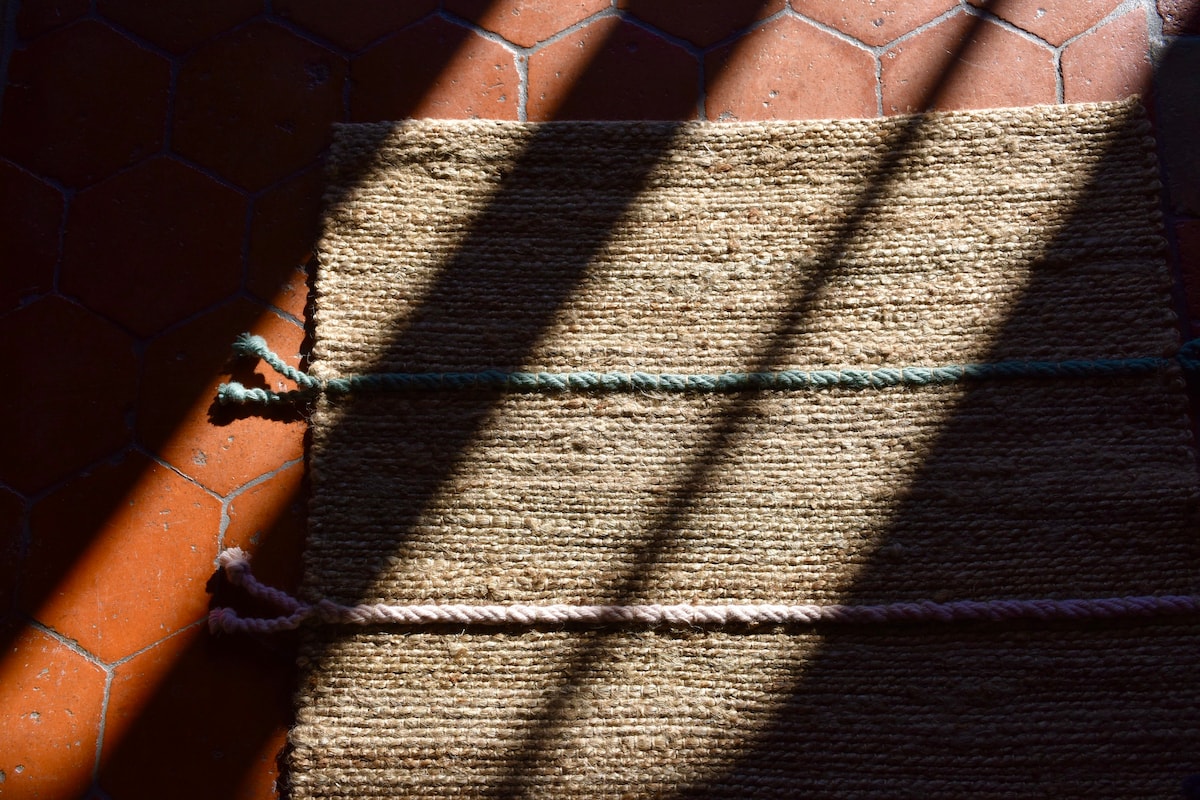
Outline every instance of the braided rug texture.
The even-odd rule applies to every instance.
[[[381,372],[576,371],[701,374],[1074,359],[1169,358],[1180,346],[1160,222],[1153,144],[1139,105],[1124,103],[945,113],[864,121],[764,123],[526,123],[421,121],[345,126],[336,131],[320,256],[313,373],[324,380]],[[809,391],[511,393],[495,388],[321,396],[312,419],[310,527],[303,594],[310,603],[865,604],[1196,593],[1197,477],[1181,373],[1169,367],[1143,375]],[[289,779],[293,798],[507,797],[1172,797],[1187,774],[1200,770],[1200,624],[1175,618],[1116,622],[651,629],[634,625],[584,626],[315,628],[306,632]]]

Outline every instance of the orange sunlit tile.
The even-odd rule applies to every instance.
[[[1020,28],[1040,37],[1056,46],[1063,44],[1069,38],[1083,32],[1100,21],[1109,13],[1121,4],[1121,0],[968,0],[973,5],[983,8]]]
[[[733,44],[719,49],[709,55],[705,66],[710,77],[706,110],[709,118],[749,120],[848,117],[872,117],[877,115],[875,60],[870,53],[796,18],[783,17],[756,29]]]
[[[277,773],[274,760],[286,734],[286,710],[290,704],[290,660],[254,657],[243,642],[215,641],[203,626],[197,626],[159,644],[114,668],[99,775],[99,787],[114,798],[168,796],[175,800],[256,800],[269,797]]]
[[[532,54],[529,64],[528,114],[529,120],[570,119],[694,119],[698,114],[697,91],[699,65],[692,53],[630,22],[616,17],[603,17]]]
[[[434,17],[405,29],[385,40],[354,60],[351,66],[350,114],[353,121],[360,122],[400,119],[406,117],[456,119],[472,118],[517,119],[519,104],[519,83],[514,54],[503,46],[459,25]]]
[[[560,0],[554,3],[536,2],[525,0],[446,0],[445,7],[450,11],[522,47],[531,47],[565,29],[610,6],[609,0]]]
[[[210,578],[220,517],[220,504],[212,495],[140,454],[131,454],[115,465],[106,465],[74,481],[37,503],[31,515],[32,542],[26,561],[19,602],[21,608],[47,626],[78,642],[84,648],[107,662],[118,660],[203,617],[208,605],[205,583]]]
[[[305,472],[302,464],[297,463],[240,493],[231,502],[229,508],[229,525],[225,534],[224,547],[241,547],[253,560],[255,573],[263,582],[287,591],[295,591],[300,582],[300,568],[305,529],[306,513],[304,490]],[[265,609],[265,613],[275,613],[278,609]]]
[[[106,679],[102,669],[47,634],[26,625],[18,631],[5,631],[6,638],[16,633],[0,660],[0,797],[64,800],[81,796],[91,781]]]
[[[238,334],[248,331],[264,336],[274,351],[291,364],[298,365],[303,333],[299,325],[248,301],[240,299],[192,321],[152,342],[147,351],[138,416],[138,436],[144,445],[186,475],[222,496],[302,455],[304,424],[298,417],[283,421],[252,413],[239,415],[213,405],[219,384],[234,374],[236,379],[250,385],[289,390],[296,387],[266,366],[249,359],[233,360],[231,346]],[[210,411],[227,415],[215,421],[209,418]]]
[[[1089,102],[1121,99],[1139,93],[1150,84],[1152,73],[1146,12],[1139,7],[1068,45],[1061,54],[1065,102]],[[1110,57],[1114,53],[1120,53],[1124,57],[1115,59]]]
[[[1049,49],[991,22],[960,13],[896,45],[883,54],[881,80],[884,114],[910,113],[930,109],[967,109],[1055,103],[1057,94],[1053,55]]]

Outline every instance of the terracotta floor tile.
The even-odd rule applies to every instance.
[[[439,18],[432,18],[404,30],[372,48],[351,63],[350,119],[357,122],[399,119],[403,117],[516,119],[518,115],[519,83],[514,54],[506,48],[463,27]]]
[[[204,44],[190,55],[179,74],[174,118],[173,149],[246,188],[258,190],[312,163],[328,142],[331,124],[342,117],[342,95],[347,66],[342,58],[273,24],[257,22]]]
[[[225,534],[224,547],[241,547],[251,555],[255,575],[269,584],[288,591],[295,591],[299,583],[306,519],[305,477],[303,464],[296,464],[241,493],[231,501],[229,509],[229,525]],[[277,610],[264,610],[264,613],[277,613]]]
[[[90,5],[89,0],[24,0],[17,9],[16,24],[16,32],[20,38],[27,40],[71,22],[87,13]]]
[[[0,242],[4,243],[5,262],[4,279],[0,281],[0,313],[16,307],[26,297],[52,289],[54,268],[59,256],[59,239],[63,216],[64,202],[60,192],[9,162],[0,159]]]
[[[149,3],[142,0],[99,0],[97,7],[101,14],[140,36],[172,52],[183,53],[210,38],[252,17],[261,10],[262,0],[206,0],[202,4],[188,0],[155,0]]]
[[[878,46],[888,43],[926,23],[958,5],[957,0],[819,0],[792,0],[791,5],[794,10],[812,19],[830,26],[869,45]]]
[[[993,23],[965,14],[959,14],[904,41],[885,53],[882,59],[882,85],[884,110],[886,114],[911,112],[934,108],[953,109],[1021,106],[1055,102],[1057,89],[1051,51]]]
[[[1143,9],[1137,8],[1070,44],[1064,50],[1061,58],[1065,101],[1070,102],[1087,102],[1118,99],[1145,92],[1149,88],[1152,76],[1146,15]]]
[[[1121,0],[967,0],[973,5],[984,8],[1021,29],[1038,36],[1056,46],[1085,31],[1100,21],[1120,4]]]
[[[1157,7],[1163,21],[1163,33],[1168,36],[1200,35],[1200,0],[1158,0]]]
[[[1171,206],[1177,212],[1193,216],[1200,216],[1200,149],[1195,145],[1200,127],[1200,62],[1200,39],[1178,39],[1161,55],[1156,82],[1158,90],[1156,98],[1157,132],[1160,142]]]
[[[91,781],[104,698],[105,674],[101,668],[48,635],[32,627],[5,625],[0,637],[7,643],[0,655],[0,730],[4,741],[0,749],[0,796],[16,798],[73,798],[83,796]]]
[[[242,246],[249,202],[242,194],[170,158],[155,158],[79,193],[71,205],[59,288],[89,307],[123,324],[146,337],[237,292],[242,277]]]
[[[701,47],[708,47],[728,38],[759,20],[778,12],[786,6],[786,0],[618,0],[617,6],[636,18]]]
[[[213,574],[221,504],[207,492],[142,455],[131,454],[115,465],[104,465],[75,480],[35,504],[31,513],[31,539],[19,595],[19,607],[47,626],[72,639],[106,662],[121,659],[204,617],[209,604],[205,584]]]
[[[567,119],[691,119],[697,116],[698,65],[695,58],[685,50],[627,21],[609,17],[598,20],[531,55],[529,65],[528,118],[532,120]]]
[[[83,21],[40,37],[26,48],[15,51],[8,67],[8,85],[3,97],[3,122],[0,126],[0,152],[36,173],[76,187],[94,182],[157,151],[162,146],[169,79],[169,63],[98,22]]]
[[[10,610],[19,570],[20,544],[26,507],[26,501],[18,495],[6,489],[0,488],[0,619]]]
[[[0,448],[0,481],[30,495],[124,447],[130,439],[127,417],[133,406],[137,369],[132,340],[110,323],[73,304],[56,297],[48,297],[0,318],[0,340],[6,349],[6,369],[22,379],[21,390],[0,393],[0,419],[7,421],[3,444]]]
[[[436,10],[437,0],[405,0],[401,2],[380,2],[376,0],[339,0],[335,13],[326,0],[276,0],[272,5],[274,13],[347,50],[354,52]]]
[[[791,17],[783,17],[755,30],[735,43],[712,53],[705,62],[708,81],[706,110],[709,119],[738,119],[742,120],[847,117],[875,117],[878,113],[875,83],[875,59],[870,53],[835,37],[804,21]]]
[[[249,385],[295,388],[266,366],[247,359],[233,360],[231,346],[237,335],[248,330],[264,336],[275,351],[294,365],[299,363],[298,353],[304,336],[300,327],[257,304],[239,300],[211,312],[151,342],[145,356],[146,363],[137,414],[139,440],[185,474],[222,495],[302,455],[304,423],[297,417],[287,421],[265,418],[252,411],[240,419],[214,403],[218,384],[232,377]]]
[[[610,0],[562,0],[558,2],[546,2],[542,0],[445,0],[444,6],[447,10],[507,39],[508,41],[523,47],[531,47],[565,29],[610,6]]]
[[[247,286],[256,296],[303,319],[308,292],[306,266],[312,256],[320,229],[321,198],[324,188],[324,171],[317,166],[280,185],[254,201],[249,243],[249,268]]]
[[[98,784],[114,800],[137,800],[148,797],[169,797],[179,800],[263,800],[274,797],[273,785],[277,775],[275,760],[289,721],[292,684],[290,654],[265,654],[244,639],[212,638],[203,627],[189,630],[114,668]]]

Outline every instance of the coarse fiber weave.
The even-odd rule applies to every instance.
[[[1128,103],[945,113],[863,121],[760,123],[545,123],[415,121],[339,127],[335,136],[318,277],[314,374],[324,380],[374,373],[516,371],[702,374],[1173,356],[1180,344],[1160,226],[1153,147],[1140,105]],[[320,397],[312,421],[312,500],[303,594],[309,603],[878,604],[923,600],[1063,599],[1197,593],[1197,479],[1181,371],[1168,367],[1136,376],[979,379],[940,385],[727,392],[583,391],[368,391]],[[293,798],[490,797],[1170,797],[1200,764],[1200,625],[1190,616],[1113,621],[653,628],[639,625],[312,627],[306,635],[289,778]]]

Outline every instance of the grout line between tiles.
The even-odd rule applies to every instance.
[[[97,734],[96,749],[92,772],[92,791],[99,791],[99,777],[104,741],[107,730],[107,723],[111,694],[115,671],[113,667],[105,666],[105,681],[102,696],[102,701]]]
[[[876,53],[871,53],[874,60],[875,80],[874,85],[877,109],[877,115],[881,117],[885,116],[884,102],[883,97],[883,82],[882,73],[883,67],[881,54]]]
[[[753,22],[700,49],[702,54],[706,55],[722,48],[727,47],[757,30],[786,16],[801,17],[793,11],[786,5],[780,10]]]
[[[114,670],[143,654],[193,629],[203,625],[207,625],[207,614],[205,616],[188,623],[174,631],[120,658],[108,663],[100,662],[103,666]]]
[[[1062,63],[1063,47],[1053,49],[1052,55],[1055,81],[1056,102],[1060,104],[1065,103],[1065,81]]]
[[[968,6],[951,7],[952,8],[893,39],[880,45],[868,45],[859,41],[860,46],[873,52],[881,57],[896,46],[938,26],[963,12]]]
[[[221,498],[221,512],[217,538],[218,554],[225,549],[225,540],[228,529],[232,521],[230,512],[233,502],[241,495],[247,491],[277,476],[290,469],[303,465],[305,457],[301,456],[290,460],[236,488]]]
[[[82,657],[89,662],[107,672],[110,666],[103,661],[100,657],[92,653],[81,645],[78,641],[60,632],[36,619],[32,614],[25,613],[24,618],[29,626],[44,633],[57,641],[64,646]]]

